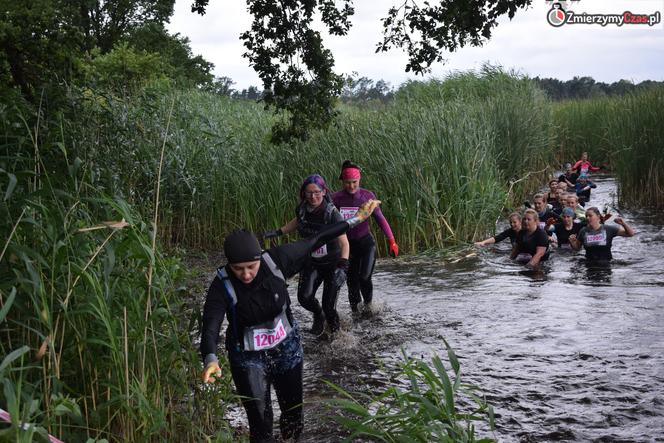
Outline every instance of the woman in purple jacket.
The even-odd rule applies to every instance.
[[[362,299],[366,308],[371,305],[373,294],[373,286],[371,278],[376,260],[376,243],[370,232],[368,220],[348,230],[347,235],[350,247],[349,266],[347,280],[349,301],[353,312],[357,312],[359,303]],[[337,192],[332,195],[332,199],[344,219],[352,217],[363,202],[376,198],[372,192],[360,187],[361,171],[358,166],[347,160],[343,162],[340,178],[343,184],[343,190]],[[393,258],[397,256],[399,250],[390,226],[378,207],[372,214],[389,241],[389,251]]]

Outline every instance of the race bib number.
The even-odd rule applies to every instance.
[[[341,207],[339,211],[345,221],[353,217],[356,213],[358,209],[358,207]]]
[[[316,258],[321,258],[326,256],[328,251],[327,250],[327,245],[325,244],[316,250],[311,253],[311,257]]]
[[[606,241],[606,232],[602,230],[600,233],[594,234],[587,234],[586,236],[586,240],[585,244],[587,245],[594,246],[606,246],[607,242]]]
[[[260,350],[273,348],[284,340],[287,335],[286,329],[285,329],[281,320],[281,318],[274,329],[253,329],[253,349],[257,351]]]

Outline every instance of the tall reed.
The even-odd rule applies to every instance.
[[[471,240],[491,229],[499,211],[532,186],[533,181],[520,182],[508,197],[509,182],[529,171],[538,171],[551,160],[552,133],[550,113],[542,94],[530,80],[497,68],[485,67],[481,72],[455,75],[445,80],[405,85],[391,104],[374,109],[344,106],[337,124],[305,142],[275,146],[267,142],[273,118],[256,104],[236,101],[196,91],[146,90],[132,97],[120,98],[87,90],[73,92],[66,132],[80,155],[92,168],[88,179],[93,186],[117,194],[148,212],[153,208],[153,185],[159,157],[155,139],[161,139],[165,130],[163,116],[174,99],[175,107],[165,155],[162,185],[161,237],[169,242],[207,248],[218,247],[226,233],[241,226],[258,231],[279,227],[292,217],[300,181],[310,173],[323,173],[333,190],[341,187],[336,179],[342,161],[349,158],[364,167],[363,187],[374,190],[384,202],[383,208],[405,253]]]
[[[177,315],[183,303],[174,290],[184,271],[176,259],[166,257],[152,245],[151,226],[122,198],[108,196],[91,186],[89,179],[95,172],[68,148],[66,135],[54,141],[57,126],[19,111],[8,116],[0,162],[5,177],[0,231],[7,240],[0,257],[1,353],[11,357],[0,366],[0,380],[4,387],[0,401],[11,413],[13,422],[5,434],[18,441],[31,441],[33,432],[48,432],[71,442],[101,437],[111,441],[199,441],[210,435],[228,433],[228,427],[214,411],[223,412],[224,405],[233,400],[228,383],[199,395],[192,395],[198,388],[195,382],[200,362],[188,332]],[[30,131],[28,136],[17,136],[9,130],[22,123]],[[28,428],[21,423],[35,424]]]
[[[664,208],[664,148],[662,144],[664,139],[664,127],[661,123],[664,119],[664,87],[654,87],[651,89],[630,94],[620,97],[603,97],[584,100],[573,100],[554,105],[554,114],[560,142],[567,159],[576,158],[583,151],[588,151],[592,162],[596,164],[607,164],[616,175],[619,181],[619,200],[624,205]]]

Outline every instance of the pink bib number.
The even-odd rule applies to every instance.
[[[281,318],[274,329],[253,329],[253,347],[255,351],[272,348],[284,340],[287,334],[282,322]]]
[[[345,221],[353,217],[356,213],[358,209],[358,207],[341,207],[339,211]]]

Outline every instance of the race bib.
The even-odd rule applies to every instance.
[[[286,329],[284,327],[281,318],[274,329],[252,329],[253,341],[253,350],[259,351],[260,350],[273,348],[284,340],[287,335]]]
[[[321,258],[326,256],[328,251],[327,250],[327,245],[325,244],[316,250],[311,253],[311,257],[316,258]]]
[[[585,245],[594,246],[606,246],[607,242],[606,241],[606,233],[603,229],[602,231],[596,234],[586,234],[586,238]]]
[[[347,220],[353,217],[356,213],[358,209],[358,207],[341,207],[339,211],[344,220]]]

